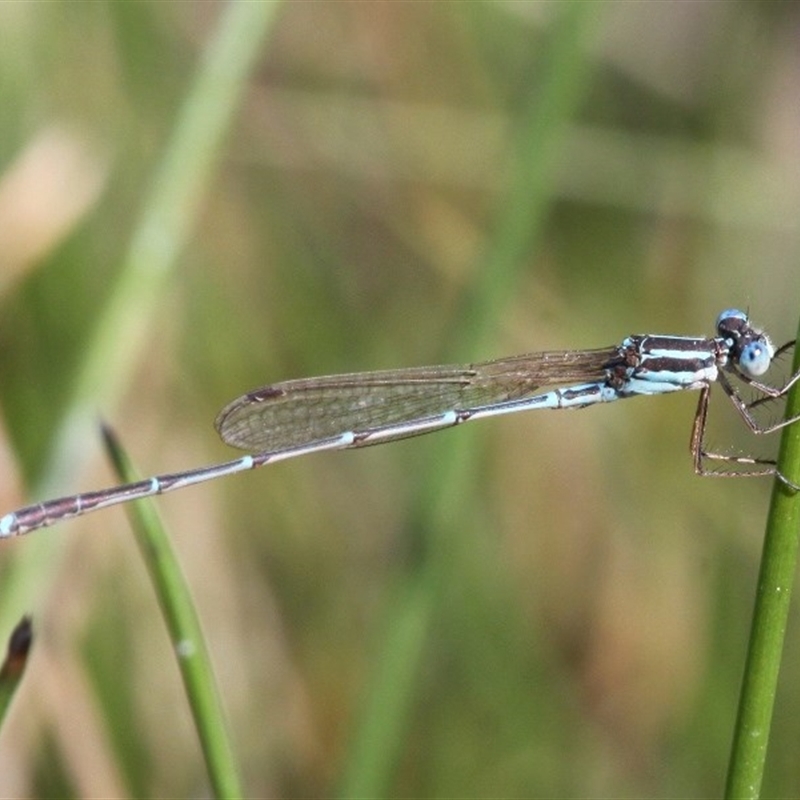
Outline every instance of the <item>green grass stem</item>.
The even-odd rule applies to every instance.
[[[128,504],[127,509],[139,548],[147,568],[168,629],[205,759],[209,777],[215,796],[219,798],[238,798],[244,796],[214,676],[210,658],[194,602],[174,550],[152,502],[140,501]],[[104,438],[107,450],[121,482],[133,482],[139,479],[116,437],[109,428],[104,428]]]
[[[726,798],[756,798],[760,796],[768,748],[770,730],[788,619],[793,584],[798,565],[798,545],[800,541],[800,493],[794,492],[776,478],[768,516],[748,651],[740,697],[726,788]],[[795,424],[784,428],[778,460],[778,471],[796,484],[800,484],[800,425]],[[800,415],[800,386],[795,385],[789,395],[786,412],[787,417]],[[800,351],[796,350],[793,371],[800,369]]]

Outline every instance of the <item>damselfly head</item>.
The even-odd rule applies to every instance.
[[[746,313],[735,309],[729,309],[721,313],[717,320],[717,334],[729,343],[733,363],[749,377],[757,377],[763,375],[769,368],[776,352],[768,336],[762,331],[752,326]]]

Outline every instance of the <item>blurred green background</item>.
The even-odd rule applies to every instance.
[[[230,458],[211,427],[219,407],[247,390],[285,378],[500,356],[532,350],[612,345],[634,331],[708,336],[720,309],[743,306],[782,343],[793,336],[797,320],[800,177],[800,6],[791,3],[311,2],[282,4],[263,38],[208,180],[198,187],[188,236],[146,308],[134,292],[121,295],[128,327],[98,328],[119,288],[131,240],[139,231],[179,115],[228,6],[216,3],[0,3],[0,367],[2,511],[48,496],[114,483],[95,434],[70,437],[64,415],[89,360],[96,368],[82,413],[113,424],[143,472],[167,472]],[[617,404],[580,413],[519,415],[382,448],[310,457],[168,496],[159,501],[200,610],[249,796],[300,797],[352,794],[404,797],[715,797],[722,792],[748,635],[769,481],[709,481],[694,477],[687,447],[696,398],[689,395]],[[206,796],[206,774],[162,620],[123,513],[112,509],[0,547],[1,638],[23,611],[34,611],[38,640],[31,667],[0,738],[0,796]],[[790,631],[764,789],[766,797],[800,795],[800,647]],[[721,404],[711,443],[752,449],[734,412]]]

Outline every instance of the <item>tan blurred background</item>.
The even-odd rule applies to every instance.
[[[550,73],[570,10],[567,3],[294,2],[280,6],[200,201],[200,212],[136,352],[126,356],[123,400],[93,410],[117,429],[142,472],[165,472],[231,458],[211,427],[217,410],[242,392],[283,378],[491,357],[542,349],[605,346],[638,332],[710,335],[719,310],[742,306],[781,343],[795,335],[800,272],[800,8],[793,3],[591,3],[576,27],[574,101],[540,166],[532,146],[550,122],[543,97],[561,77]],[[200,609],[250,796],[321,797],[366,784],[385,797],[718,797],[723,786],[753,599],[770,482],[704,480],[693,475],[687,444],[696,397],[676,396],[569,413],[519,415],[382,448],[315,456],[167,496],[158,502]],[[3,510],[32,501],[85,349],[112,294],[177,117],[226,8],[218,3],[0,4],[0,382]],[[164,626],[123,512],[115,509],[37,534],[61,550],[51,578],[31,591],[38,640],[31,667],[0,738],[0,796],[206,796],[206,775]],[[800,793],[800,651],[790,633],[764,794],[788,797]],[[85,460],[49,480],[60,494],[114,483],[96,436],[78,444]],[[735,413],[720,403],[712,444],[750,449]],[[542,175],[530,231],[514,216],[530,170]],[[0,570],[34,544],[31,536],[0,547]]]

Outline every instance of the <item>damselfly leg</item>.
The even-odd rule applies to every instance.
[[[721,477],[775,476],[794,491],[800,491],[800,487],[781,474],[774,459],[715,452],[706,449],[705,441],[710,395],[710,385],[701,390],[691,436],[690,447],[696,474],[704,476]],[[749,401],[745,400],[725,373],[721,371],[718,376],[719,384],[751,432],[758,435],[772,433],[800,420],[800,415],[765,424],[757,419],[753,412],[757,408],[785,397],[789,391],[800,379],[800,371],[795,373],[779,388],[756,380],[745,374],[734,363],[730,371],[745,384],[761,395]],[[706,466],[705,461],[723,462],[738,465],[744,469],[716,469]],[[794,348],[795,342],[791,340],[776,350],[775,359]]]

